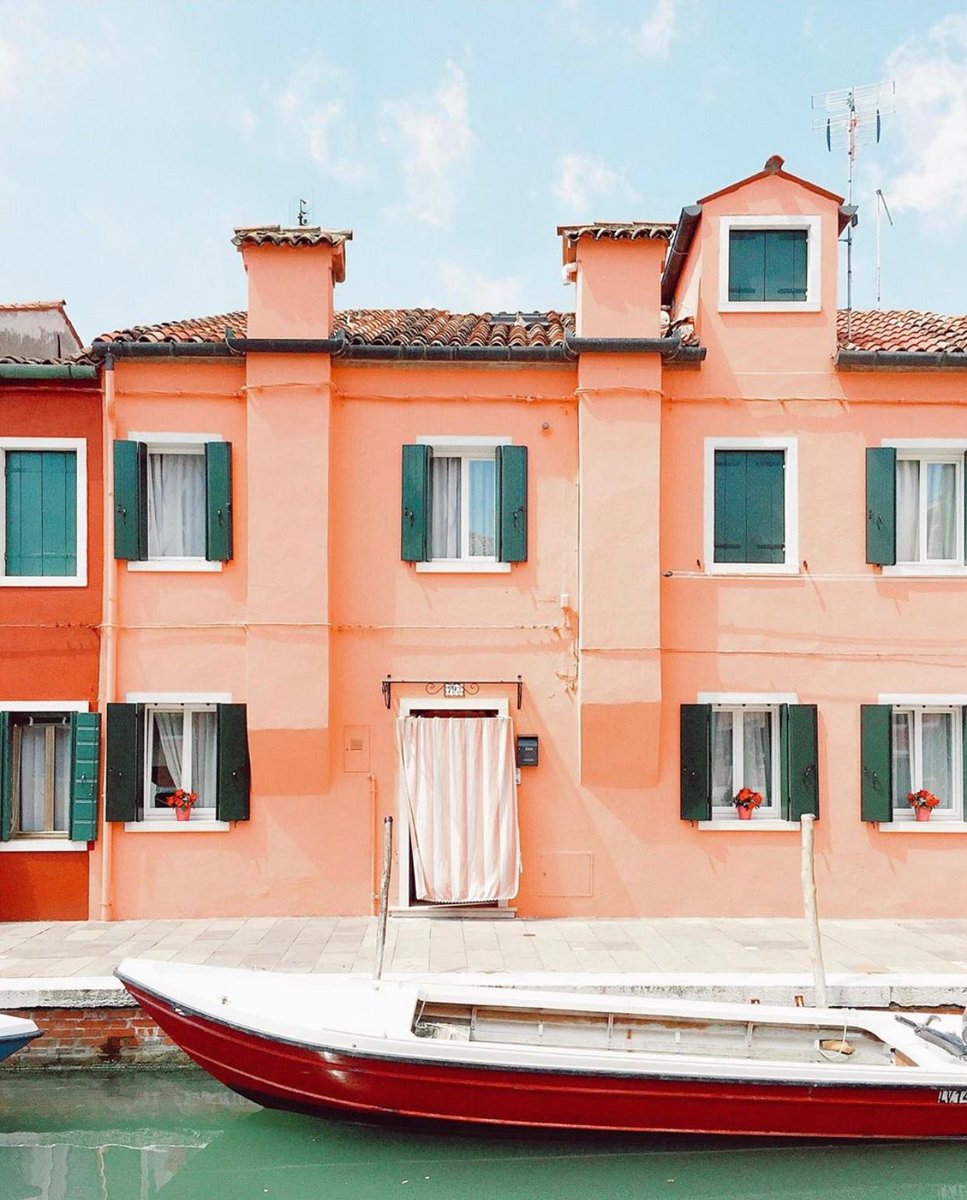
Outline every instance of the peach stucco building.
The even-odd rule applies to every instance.
[[[375,907],[383,816],[397,818],[393,908],[424,913],[472,903],[534,916],[798,915],[801,814],[816,811],[819,908],[827,916],[960,913],[966,827],[964,742],[967,693],[965,498],[967,323],[920,313],[838,313],[838,236],[852,217],[839,197],[787,173],[775,158],[762,171],[683,210],[680,220],[562,227],[564,271],[574,288],[575,313],[455,315],[438,311],[336,310],[335,289],[346,273],[349,232],[269,226],[235,231],[248,286],[248,311],[116,332],[93,345],[104,367],[107,485],[102,676],[106,739],[103,828],[92,854],[90,915],[110,917],[371,913]],[[940,800],[929,821],[917,820],[906,795],[924,788]],[[165,803],[178,786],[199,796],[188,822]],[[749,821],[733,802],[744,786],[763,798]]]

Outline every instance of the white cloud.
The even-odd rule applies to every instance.
[[[572,216],[586,215],[592,203],[600,199],[614,199],[626,203],[633,202],[638,198],[623,173],[612,168],[603,157],[573,153],[564,155],[559,159],[557,176],[550,190]]]
[[[643,20],[634,36],[634,43],[641,54],[654,58],[667,59],[676,31],[676,15],[675,0],[657,0],[650,14]]]
[[[270,97],[280,121],[297,130],[311,159],[323,173],[343,184],[358,184],[370,174],[370,167],[357,152],[358,141],[355,126],[346,114],[344,100],[338,93],[347,88],[348,74],[315,56],[295,65],[288,78]]]
[[[886,61],[886,74],[897,82],[897,113],[886,118],[888,130],[895,123],[902,141],[901,166],[883,188],[896,211],[910,210],[940,219],[967,216],[967,15],[946,16],[924,35],[910,39],[893,52]]]
[[[469,116],[469,87],[464,73],[454,63],[448,63],[443,80],[431,95],[421,100],[387,101],[383,106],[384,127],[381,137],[382,142],[399,154],[404,178],[404,210],[417,219],[436,226],[446,225],[452,214],[456,199],[454,173],[468,156],[473,140]]]
[[[467,269],[451,261],[445,261],[440,264],[439,273],[444,289],[444,305],[458,312],[518,311],[522,306],[523,284],[521,278],[513,275],[493,276]]]

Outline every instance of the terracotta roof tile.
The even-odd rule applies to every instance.
[[[239,227],[234,230],[232,241],[235,246],[250,245],[305,246],[320,245],[341,246],[353,237],[352,230],[330,230],[315,226],[283,227],[279,225]]]
[[[563,345],[566,330],[573,333],[573,314],[553,312],[540,314],[540,321],[515,324],[494,321],[491,314],[456,314],[437,309],[361,309],[335,313],[335,333],[344,333],[350,345],[446,345],[450,346]],[[100,335],[99,342],[221,342],[228,328],[233,336],[245,338],[247,331],[247,313],[232,312],[215,316],[175,321],[148,326],[137,326]]]
[[[676,229],[676,222],[650,221],[637,222],[592,222],[584,224],[558,226],[557,233],[572,243],[577,241],[583,236],[589,236],[597,240],[636,240],[644,238],[648,239],[669,240]]]
[[[842,309],[838,315],[838,339],[841,348],[870,351],[935,353],[940,352],[967,353],[967,316],[946,316],[933,313],[910,310],[879,310],[853,311],[850,323],[850,334],[847,338],[847,313]]]

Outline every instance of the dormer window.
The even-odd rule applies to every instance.
[[[820,306],[820,239],[821,221],[820,217],[778,216],[731,216],[721,218],[720,267],[720,311],[789,312],[818,311]]]

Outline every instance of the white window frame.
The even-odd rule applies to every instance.
[[[798,467],[798,439],[794,437],[706,437],[704,444],[705,459],[704,526],[704,561],[706,573],[710,575],[796,575],[800,574],[799,555]],[[732,451],[778,450],[785,453],[784,482],[785,556],[781,563],[768,563],[715,562],[714,557],[715,498],[715,454],[717,450]]]
[[[461,543],[465,548],[469,542],[468,538],[470,497],[468,464],[470,460],[493,460],[498,446],[513,445],[513,438],[506,436],[495,437],[454,435],[450,436],[421,436],[416,438],[416,444],[430,446],[434,456],[460,458],[462,462],[461,497]],[[496,561],[496,557],[470,556],[466,554],[460,558],[448,559],[434,559],[414,564],[418,573],[509,573],[513,564]]]
[[[63,835],[32,836],[28,835],[12,839],[7,842],[0,842],[0,853],[23,852],[47,853],[54,852],[88,852],[88,845],[87,841],[70,841],[68,832]],[[42,701],[0,700],[0,712],[21,713],[60,713],[69,714],[77,712],[87,713],[91,710],[88,702],[79,700],[46,700]]]
[[[967,704],[967,694],[880,694],[878,704],[888,705],[894,710],[912,710],[920,714],[931,712],[952,712],[952,768],[954,797],[951,811],[934,810],[929,822],[918,822],[914,810],[907,804],[894,805],[892,822],[879,824],[880,831],[927,832],[967,831],[967,821],[964,810],[964,780],[963,738],[958,735],[962,727],[963,711]],[[923,756],[919,743],[914,749],[915,761]],[[919,741],[921,734],[919,720],[915,724],[915,735]]]
[[[130,431],[127,436],[129,440],[144,443],[148,455],[171,453],[204,455],[204,445],[209,442],[221,442],[225,440],[221,434],[162,432],[150,432]],[[148,572],[222,572],[225,563],[218,561],[211,561],[202,556],[162,556],[141,560],[128,560],[127,570],[135,573]]]
[[[232,823],[217,820],[215,816],[216,808],[214,804],[204,807],[196,806],[189,821],[178,821],[174,809],[157,809],[148,800],[154,785],[150,781],[151,729],[150,712],[180,710],[187,715],[193,711],[213,711],[219,703],[232,703],[232,693],[195,693],[129,692],[126,696],[126,703],[144,704],[146,710],[143,771],[144,805],[142,820],[123,824],[126,832],[149,833],[153,832],[180,833],[224,832],[230,830]]]
[[[0,441],[0,587],[87,587],[87,572],[88,509],[87,496],[87,439],[62,438],[2,437]],[[9,576],[5,575],[6,489],[6,455],[8,451],[58,452],[73,452],[76,457],[76,544],[77,572],[71,576]]]
[[[965,459],[967,455],[967,440],[961,439],[883,439],[881,445],[885,448],[896,449],[898,460],[918,460],[922,462],[949,462],[957,465],[957,544],[959,555],[957,559],[908,561],[882,565],[882,576],[961,576],[967,573],[967,562],[964,555],[965,523]],[[925,547],[926,513],[922,505],[919,517],[921,524],[921,546]]]
[[[399,909],[415,913],[433,908],[433,904],[411,904],[409,897],[410,857],[409,810],[402,778],[402,766],[397,756],[399,839]],[[498,716],[509,716],[509,701],[505,698],[457,698],[445,699],[438,696],[425,695],[418,697],[400,697],[398,715],[404,717],[412,715],[413,711],[427,709],[455,711],[465,711],[479,709],[493,709]],[[507,908],[507,900],[500,900],[495,907]]]
[[[750,822],[740,819],[734,806],[713,806],[711,820],[696,822],[698,830],[707,832],[736,831],[751,832],[800,830],[800,822],[784,820],[781,816],[780,794],[781,778],[779,711],[781,704],[799,704],[799,693],[700,692],[697,697],[697,703],[710,705],[715,709],[774,709],[773,768],[773,789],[775,800],[770,809],[760,808]]]
[[[732,215],[719,217],[719,311],[753,313],[818,312],[821,308],[822,217],[818,215]],[[730,236],[733,230],[805,230],[807,234],[807,274],[806,299],[801,301],[738,301],[729,299]]]

